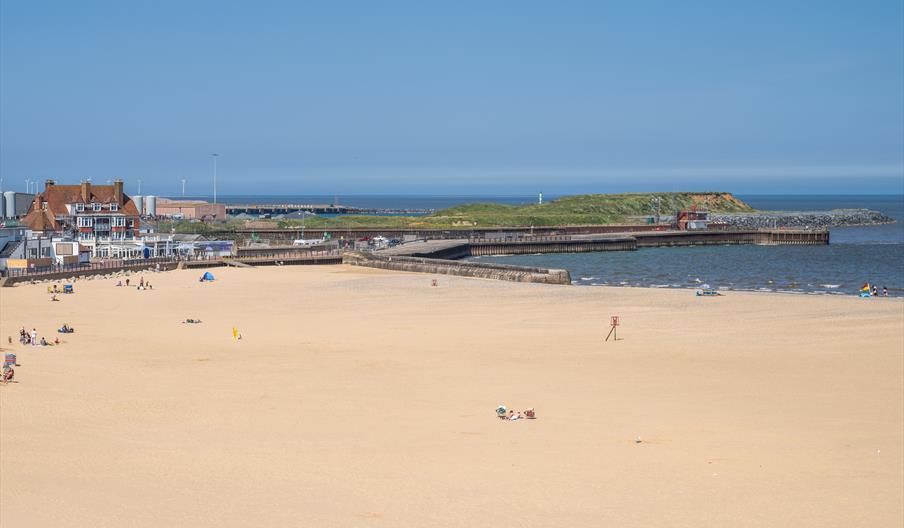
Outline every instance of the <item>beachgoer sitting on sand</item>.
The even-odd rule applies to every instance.
[[[59,333],[74,333],[74,329],[67,324],[63,323],[65,324],[59,329],[58,330]]]
[[[14,378],[15,373],[13,368],[6,363],[3,368],[2,378],[2,382],[4,385],[12,381]]]
[[[59,301],[59,300],[56,294],[53,294],[51,298],[51,301]]]
[[[54,341],[55,346],[56,345],[59,345],[60,343],[59,337],[56,337]]]
[[[116,286],[118,287],[122,287],[123,285],[122,281],[121,280],[117,282]]]
[[[44,337],[42,337],[40,343],[41,346],[49,346],[49,344]]]
[[[533,408],[529,408],[529,409],[524,410],[524,416],[528,419],[534,419],[536,418],[534,409]]]

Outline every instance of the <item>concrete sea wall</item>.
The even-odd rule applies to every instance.
[[[523,282],[566,285],[571,284],[570,273],[566,270],[551,269],[482,263],[477,263],[415,257],[395,256],[383,256],[354,252],[345,252],[343,256],[343,264],[390,270],[414,272],[432,274],[440,274]]]

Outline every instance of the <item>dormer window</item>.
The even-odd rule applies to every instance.
[[[77,203],[76,206],[76,211],[79,212],[83,212],[85,209],[85,204],[83,203]]]
[[[93,210],[96,212],[100,212],[102,209],[102,204],[100,203],[93,203]]]
[[[110,206],[110,211],[118,211],[118,204],[114,203],[111,203]]]

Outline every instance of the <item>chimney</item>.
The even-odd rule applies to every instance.
[[[55,183],[55,181],[51,179],[47,179],[46,181],[45,179],[45,192],[47,192]]]
[[[90,203],[90,182],[84,180],[81,184],[81,197],[83,203]]]
[[[120,179],[118,179],[113,182],[114,196],[114,201],[120,206],[124,206],[123,199],[123,181]]]

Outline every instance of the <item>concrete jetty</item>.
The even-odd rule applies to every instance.
[[[740,231],[656,231],[614,235],[577,235],[506,237],[476,237],[468,239],[426,240],[405,244],[378,251],[380,255],[448,259],[458,259],[476,256],[524,254],[565,253],[612,251],[632,251],[639,248],[714,245],[825,245],[829,243],[829,231],[777,230],[748,230]]]

